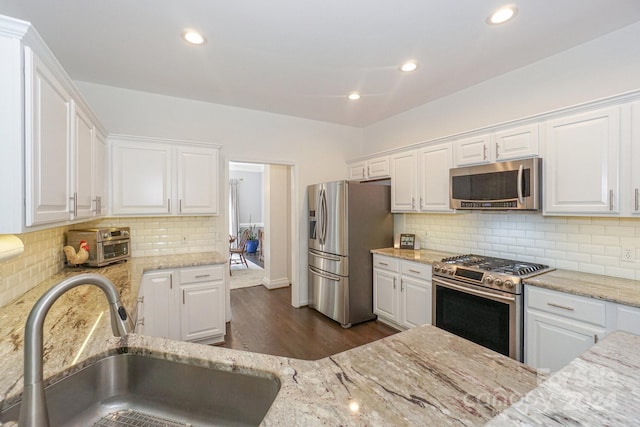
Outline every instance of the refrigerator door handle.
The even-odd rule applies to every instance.
[[[342,259],[340,256],[323,253],[313,249],[309,249],[309,253],[319,258],[325,259],[333,261],[342,261]]]
[[[320,237],[319,235],[320,244],[324,245],[326,242],[327,218],[328,213],[327,210],[326,196],[326,192],[323,188],[320,193],[319,202],[319,217]]]
[[[332,273],[323,272],[312,266],[309,266],[309,271],[310,269],[311,273],[321,277],[332,281],[339,282],[341,279],[341,277],[336,275],[330,274]]]

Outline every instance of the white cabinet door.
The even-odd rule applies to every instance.
[[[218,150],[210,148],[191,147],[177,148],[178,198],[178,204],[177,213],[186,215],[207,214],[218,214],[218,191],[219,184],[218,169]]]
[[[587,350],[603,336],[605,331],[587,324],[528,309],[526,316],[526,334],[525,363],[535,368],[542,369],[548,369],[552,372],[559,370],[575,358]]]
[[[431,283],[409,278],[403,276],[401,279],[401,309],[402,317],[401,322],[402,326],[409,328],[427,324],[431,324],[432,316],[432,292]]]
[[[112,150],[113,160],[112,176],[113,182],[113,195],[112,206],[113,214],[172,214],[171,197],[171,148],[168,144],[115,142]]]
[[[414,150],[409,152],[401,153],[391,156],[391,212],[418,212],[417,195],[417,155]]]
[[[629,332],[640,336],[640,308],[628,306],[620,304],[614,304],[616,324],[615,325],[615,330],[619,330]]]
[[[69,219],[70,205],[70,190],[71,179],[70,175],[71,133],[71,96],[54,75],[29,48],[25,48],[25,123],[30,124],[25,127],[26,145],[25,149],[26,165],[26,226],[55,222],[63,222]]]
[[[640,101],[636,101],[631,104],[631,129],[630,152],[630,158],[626,160],[626,165],[629,165],[631,176],[630,192],[627,193],[627,196],[631,202],[631,214],[636,215],[640,215],[640,167],[637,166],[640,165]]]
[[[389,157],[385,156],[380,158],[370,159],[367,163],[367,179],[374,179],[385,178],[390,176],[390,172]]]
[[[100,132],[96,132],[96,135],[94,143],[94,159],[95,175],[94,204],[94,208],[96,216],[103,216],[107,214],[109,197],[108,196],[108,151],[106,139]]]
[[[223,281],[215,281],[181,286],[182,297],[181,318],[181,339],[185,341],[197,341],[215,336],[220,336],[225,334],[225,327],[224,304],[225,298]]]
[[[373,271],[373,287],[374,293],[373,297],[374,309],[374,313],[381,317],[393,322],[399,323],[400,320],[398,314],[399,307],[398,298],[398,293],[396,290],[398,279],[398,275],[391,272],[375,268]]]
[[[619,212],[619,204],[620,138],[620,120],[619,107],[613,107],[548,121],[546,125],[546,131],[544,173],[545,190],[544,195],[544,214],[615,214]]]
[[[489,163],[493,161],[492,139],[492,135],[487,134],[485,135],[480,135],[459,140],[455,142],[455,163],[456,167],[469,165]]]
[[[539,128],[538,124],[529,125],[512,128],[496,132],[494,136],[495,140],[495,161],[503,161],[519,158],[538,156],[539,152]]]
[[[93,203],[94,194],[95,170],[93,162],[94,157],[93,153],[95,134],[95,127],[88,115],[74,102],[74,126],[72,158],[72,185],[71,189],[73,201],[71,219],[89,218],[94,216]]]
[[[365,180],[367,177],[366,173],[367,163],[365,160],[360,162],[352,163],[348,165],[348,180]]]
[[[420,185],[420,194],[419,207],[421,211],[432,212],[452,212],[449,206],[449,169],[453,167],[453,148],[451,143],[424,147],[419,153]]]
[[[176,314],[175,299],[173,289],[174,274],[170,271],[158,271],[156,272],[148,272],[143,275],[141,286],[141,293],[143,309],[143,316],[138,315],[138,333],[150,336],[178,339],[177,332],[175,325],[177,318]]]

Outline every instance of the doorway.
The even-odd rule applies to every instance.
[[[290,286],[291,280],[291,166],[274,164],[228,161],[229,193],[228,224],[229,228],[231,260],[230,269],[230,290],[261,285],[270,289]],[[254,241],[245,243],[246,236]]]

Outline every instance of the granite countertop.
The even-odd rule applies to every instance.
[[[600,299],[636,307],[640,307],[640,281],[568,270],[558,269],[526,279],[523,284],[536,286],[582,296]],[[373,249],[371,253],[389,256],[401,259],[429,264],[447,257],[454,256],[455,254],[430,250],[402,250],[393,248]]]
[[[578,295],[601,299],[637,307],[640,307],[640,281],[593,274],[567,270],[555,270],[525,280],[525,284],[531,285]]]
[[[640,337],[624,332],[614,332],[577,358],[529,393],[521,400],[489,422],[489,426],[502,427],[544,425],[549,426],[588,426],[622,426],[637,425],[640,418]]]
[[[595,375],[605,369],[617,374],[616,382],[611,385],[629,420],[640,415],[637,393],[640,337],[616,332],[547,381],[545,376],[514,360],[432,326],[418,327],[318,361],[309,361],[266,355],[132,334],[120,338],[112,337],[105,299],[100,291],[91,287],[79,287],[65,294],[52,308],[45,323],[45,382],[54,381],[106,356],[124,351],[228,370],[251,370],[278,377],[281,383],[280,391],[262,424],[266,426],[277,425],[480,425],[503,413],[494,423],[518,421],[524,416],[560,419],[564,416],[590,420],[588,411],[594,412],[603,420],[614,416],[615,407],[598,406],[597,393],[610,391],[609,383],[595,384],[585,382],[580,370]],[[19,399],[22,385],[24,323],[29,310],[37,298],[55,283],[71,275],[87,270],[66,270],[41,284],[7,307],[0,308],[0,393],[6,396],[5,407]],[[134,258],[128,263],[90,270],[109,277],[116,285],[128,310],[134,309],[141,276],[147,270],[223,263],[227,260],[216,253],[164,257]],[[575,414],[561,403],[572,397],[560,387],[585,392],[585,409]],[[558,404],[557,412],[550,415],[540,406],[531,409],[536,400]],[[525,395],[532,396],[533,404],[526,400],[507,409]],[[436,252],[426,251],[421,260],[427,261]]]
[[[393,257],[415,262],[427,264],[432,264],[437,261],[439,261],[443,258],[455,255],[451,253],[431,250],[424,249],[416,250],[389,248],[382,248],[380,249],[375,249],[370,251],[371,253]]]
[[[266,355],[132,334],[122,338],[112,337],[106,301],[100,290],[90,286],[82,286],[69,291],[53,305],[44,325],[44,374],[47,382],[52,382],[108,355],[124,351],[208,366],[215,364],[223,369],[248,369],[276,375],[281,383],[281,389],[262,425],[414,425],[429,420],[439,424],[482,425],[536,386],[538,377],[535,371],[513,360],[434,327],[423,326],[317,361],[307,361]],[[14,303],[0,309],[0,394],[6,396],[3,408],[19,400],[23,385],[23,335],[26,316],[36,299],[57,282],[88,269],[67,269],[39,285]],[[227,260],[216,253],[162,257],[132,258],[129,262],[89,271],[104,275],[114,282],[127,309],[133,311],[142,274],[149,270],[221,263]],[[355,402],[359,409],[351,409]]]

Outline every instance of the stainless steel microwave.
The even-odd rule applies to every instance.
[[[450,169],[450,205],[451,209],[472,210],[539,210],[541,205],[541,158],[528,158],[524,159]]]

